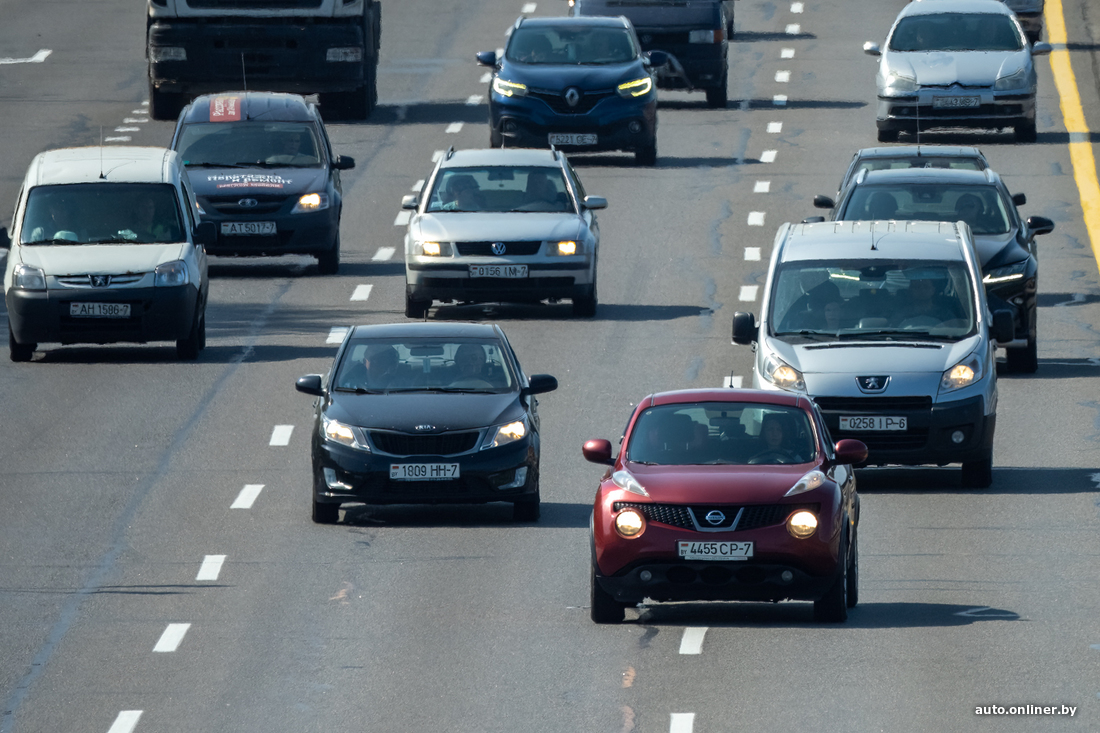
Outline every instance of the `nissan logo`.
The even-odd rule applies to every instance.
[[[890,380],[890,376],[856,376],[857,384],[860,390],[865,393],[878,393],[885,390]]]
[[[704,515],[707,522],[714,526],[718,526],[724,522],[726,518],[723,512],[717,510],[713,510]]]
[[[495,242],[491,244],[491,250],[494,255],[504,255],[506,252],[506,245],[502,242]]]
[[[238,205],[242,208],[252,208],[257,207],[259,203],[257,199],[251,198],[243,198],[238,201]]]
[[[571,87],[564,92],[564,99],[570,107],[574,107],[579,103],[581,95],[580,91],[574,87]]]

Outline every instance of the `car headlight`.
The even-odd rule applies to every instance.
[[[647,76],[618,85],[617,90],[620,95],[625,98],[638,97],[649,93],[652,88],[652,79]]]
[[[819,487],[825,482],[825,476],[820,470],[813,470],[806,474],[790,489],[785,494],[787,497],[807,492]]]
[[[503,80],[498,77],[494,77],[492,84],[493,91],[503,96],[510,97],[524,97],[527,93],[527,88],[524,84]]]
[[[322,437],[326,440],[346,446],[370,452],[369,446],[357,427],[351,426],[322,415],[320,430]]]
[[[548,254],[552,256],[569,256],[577,254],[583,251],[578,242],[571,240],[566,240],[562,241],[554,242],[549,243]]]
[[[801,510],[794,513],[789,517],[786,524],[789,533],[794,537],[800,539],[805,539],[813,535],[818,525],[817,517],[810,511]]]
[[[614,526],[617,533],[625,539],[633,539],[639,537],[644,533],[646,526],[646,521],[641,512],[633,508],[628,508],[619,512],[614,519]]]
[[[1028,86],[1028,77],[1026,68],[1021,68],[1012,74],[998,78],[993,86],[995,90],[1000,91],[1024,89]]]
[[[412,254],[417,256],[432,257],[450,257],[452,254],[452,248],[450,242],[422,241],[414,241]]]
[[[305,213],[323,210],[328,208],[329,204],[329,198],[326,193],[316,193],[303,194],[298,200],[291,213]]]
[[[916,92],[920,89],[920,85],[914,77],[905,76],[895,73],[891,73],[886,78],[886,87],[887,91],[902,93],[911,93]]]
[[[13,269],[12,278],[12,284],[14,288],[26,290],[41,291],[46,290],[46,285],[44,272],[42,269],[25,265],[18,265]]]
[[[991,269],[983,276],[983,284],[988,285],[1023,279],[1024,277],[1028,261],[1025,260],[1006,266]]]
[[[766,380],[785,390],[792,391],[804,392],[806,388],[802,373],[771,354],[764,357],[763,366],[763,375]]]
[[[641,496],[648,497],[649,495],[647,491],[636,479],[630,472],[624,470],[620,470],[612,473],[612,480],[615,485],[624,490]]]
[[[155,268],[154,275],[154,286],[168,287],[185,285],[189,283],[189,275],[187,266],[185,262],[181,260],[177,260],[159,265]]]
[[[981,379],[983,375],[983,369],[982,360],[976,351],[954,366],[943,373],[939,391],[941,393],[957,390],[972,385]]]
[[[519,420],[510,422],[490,429],[487,438],[481,449],[483,450],[503,446],[521,440],[527,435],[528,429],[526,418]]]

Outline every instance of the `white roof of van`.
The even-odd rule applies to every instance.
[[[964,248],[970,239],[955,222],[891,221],[846,221],[791,224],[783,248],[781,260],[862,259],[900,259],[965,260]]]
[[[46,151],[35,156],[28,170],[26,181],[27,187],[39,185],[106,182],[172,183],[179,175],[179,166],[176,153],[166,148],[138,146],[94,146],[88,147],[66,148]]]

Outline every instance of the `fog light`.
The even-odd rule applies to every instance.
[[[525,466],[516,469],[514,479],[510,482],[497,488],[501,490],[517,488],[522,486],[526,483],[527,467]]]
[[[323,474],[326,485],[329,489],[344,491],[351,491],[353,487],[350,485],[339,480],[334,469],[326,467],[327,468],[323,468]]]
[[[639,573],[639,577],[641,581],[645,582],[649,582],[652,578],[652,571],[644,570]]]
[[[645,529],[645,520],[642,514],[638,511],[634,509],[626,509],[617,514],[614,520],[614,525],[616,530],[623,538],[632,539],[641,536]]]
[[[808,511],[798,511],[791,515],[787,521],[787,528],[790,534],[795,537],[801,539],[807,538],[815,533],[818,522],[814,514]]]
[[[781,573],[781,578],[782,582],[786,583],[790,583],[793,579],[793,574],[790,570],[786,570]]]
[[[517,129],[517,125],[515,121],[509,119],[502,122],[502,127],[503,131],[508,132],[515,132]]]
[[[1024,298],[1020,296],[1019,296],[1012,298],[1012,303],[1018,306],[1022,306],[1024,303]]]
[[[628,128],[631,133],[639,133],[642,128],[641,122],[634,120],[628,123]]]
[[[955,430],[951,435],[951,440],[956,444],[961,444],[965,438],[965,433],[961,430]]]

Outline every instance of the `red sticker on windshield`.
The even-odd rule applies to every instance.
[[[240,121],[240,97],[215,97],[210,100],[209,118],[211,122],[219,122]]]

